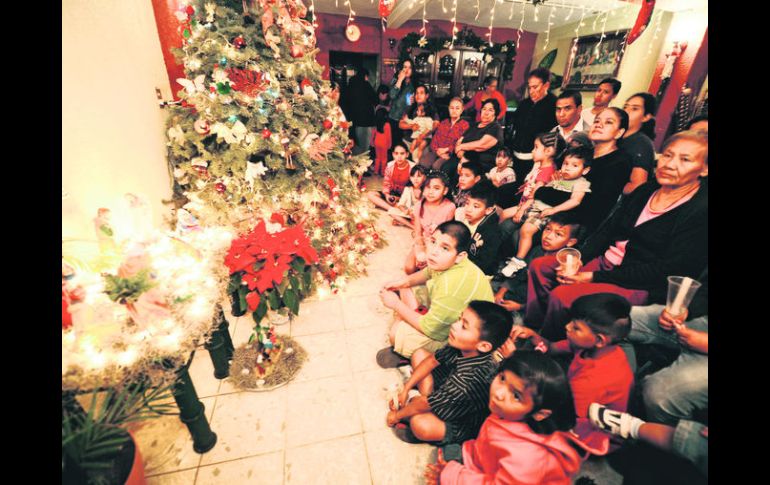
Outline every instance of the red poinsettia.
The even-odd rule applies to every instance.
[[[254,97],[266,90],[268,83],[264,78],[262,72],[232,68],[226,69],[233,90],[242,92],[250,96]]]
[[[249,289],[245,299],[250,311],[255,311],[261,300],[261,295],[268,290],[281,284],[291,268],[291,264],[297,257],[301,257],[307,265],[318,261],[318,255],[304,231],[301,224],[272,233],[268,231],[265,221],[260,221],[249,233],[233,241],[225,257],[225,264],[229,269],[231,275],[241,275],[240,281]],[[273,214],[269,221],[283,225],[286,219],[280,214]]]

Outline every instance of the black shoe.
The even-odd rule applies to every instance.
[[[410,360],[395,352],[392,347],[387,347],[377,352],[376,359],[378,365],[383,368],[394,368],[410,364]]]
[[[414,435],[409,426],[401,423],[398,423],[393,429],[394,434],[402,441],[412,444],[416,444],[423,443],[423,441],[419,439]]]

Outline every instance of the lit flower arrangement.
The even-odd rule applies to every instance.
[[[222,259],[234,235],[227,228],[179,228],[176,232],[147,231],[138,239],[128,239],[112,244],[111,264],[105,268],[102,257],[93,250],[84,258],[72,257],[71,243],[63,244],[62,293],[62,389],[88,389],[111,385],[133,375],[144,374],[157,383],[169,378],[211,330],[217,306],[223,299],[227,275]]]

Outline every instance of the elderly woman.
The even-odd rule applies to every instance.
[[[501,108],[496,99],[487,99],[481,105],[481,122],[473,123],[458,141],[455,147],[455,155],[442,166],[441,170],[449,175],[453,184],[457,181],[458,164],[468,161],[478,161],[482,166],[485,173],[494,167],[497,150],[502,143],[502,128],[496,120]]]
[[[685,131],[674,135],[665,142],[655,172],[656,180],[642,185],[622,200],[612,215],[582,248],[582,260],[587,262],[574,274],[568,275],[553,256],[537,258],[530,265],[525,322],[529,326],[542,328],[541,334],[552,341],[564,338],[564,326],[568,320],[568,310],[575,299],[582,295],[605,292],[619,294],[635,305],[666,302],[667,275],[697,277],[708,264],[708,183],[708,135],[702,132]]]
[[[449,103],[448,108],[449,118],[442,120],[435,131],[429,146],[424,152],[419,161],[420,164],[427,168],[439,170],[444,163],[452,157],[457,141],[468,129],[470,125],[466,120],[461,118],[463,111],[463,106],[461,98],[455,97]]]

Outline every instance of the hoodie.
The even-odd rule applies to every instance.
[[[534,433],[525,422],[506,421],[494,415],[490,415],[483,424],[477,439],[466,441],[463,445],[463,465],[456,461],[449,461],[441,473],[440,480],[441,485],[464,484],[479,484],[522,485],[526,484],[553,485],[559,484],[570,485],[575,474],[579,471],[582,461],[587,455],[581,456],[580,449],[590,452],[594,451],[579,442],[572,434],[558,431],[548,435]]]

